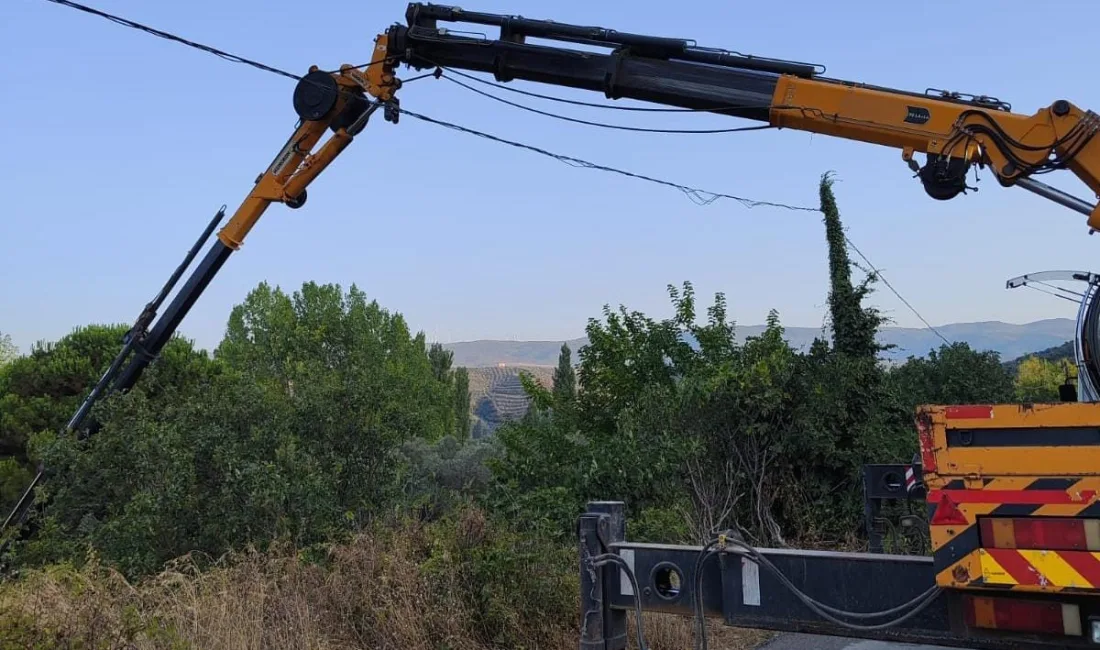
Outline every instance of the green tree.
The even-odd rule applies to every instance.
[[[671,496],[682,490],[682,468],[689,452],[687,439],[671,419],[675,411],[679,384],[700,366],[720,363],[736,351],[732,323],[727,320],[725,296],[717,293],[703,323],[697,322],[695,295],[691,282],[684,282],[681,288],[667,287],[673,309],[673,317],[658,321],[621,306],[616,313],[605,306],[603,323],[592,318],[587,328],[588,344],[580,350],[581,362],[579,373],[578,420],[584,423],[585,450],[588,455],[582,480],[588,494],[624,500],[635,512],[668,504]]]
[[[855,524],[862,511],[859,498],[860,467],[867,462],[880,460],[894,445],[882,406],[886,393],[884,374],[877,355],[887,347],[877,344],[876,337],[885,319],[877,309],[865,304],[877,276],[870,271],[859,285],[852,284],[852,267],[859,268],[849,257],[849,246],[833,191],[833,179],[826,173],[819,183],[820,206],[824,220],[830,277],[828,302],[833,344],[817,339],[807,353],[797,357],[797,383],[788,390],[800,398],[790,406],[796,412],[791,426],[799,432],[784,441],[784,461],[792,474],[777,488],[783,492],[776,519],[806,538],[843,536]]]
[[[553,391],[555,405],[572,404],[576,398],[576,379],[572,361],[572,353],[568,345],[563,343],[560,350],[558,364],[553,374]]]
[[[605,306],[603,311],[604,320],[590,319],[586,331],[588,342],[580,351],[581,363],[578,378],[583,390],[577,399],[589,426],[608,432],[614,432],[616,417],[626,409],[636,405],[645,387],[653,385],[671,388],[696,364],[710,359],[721,358],[733,347],[733,324],[726,321],[726,301],[722,293],[716,295],[705,325],[697,324],[694,289],[690,282],[684,282],[681,288],[667,287],[674,311],[673,318],[656,321],[637,311],[629,311],[622,305],[616,312]]]
[[[434,343],[430,346],[429,353],[429,358],[433,373],[438,381],[442,382],[446,382],[450,379],[451,368],[453,360],[453,351],[446,350],[441,343]]]
[[[1068,359],[1061,359],[1057,361],[1046,360],[1036,356],[1030,356],[1019,363],[1014,383],[1015,397],[1019,402],[1060,402],[1059,387],[1076,377],[1076,366]]]
[[[911,357],[903,364],[892,369],[889,373],[889,381],[894,398],[903,410],[910,423],[916,407],[923,404],[936,404],[951,405],[977,403],[1003,403],[1013,401],[1014,393],[1013,378],[1001,364],[998,353],[991,351],[976,351],[964,342],[943,345],[937,350],[931,350],[926,358]]]
[[[381,502],[394,474],[385,456],[404,440],[417,436],[433,441],[453,432],[454,399],[449,374],[451,354],[438,346],[429,347],[423,332],[412,335],[402,315],[389,313],[352,284],[346,295],[338,285],[319,285],[309,281],[291,296],[262,282],[231,314],[225,339],[216,351],[218,357],[260,384],[287,395],[297,416],[292,429],[299,431],[302,448],[334,473],[329,478],[338,485],[338,502],[367,510]]]
[[[404,505],[417,509],[422,518],[434,518],[454,509],[458,504],[485,496],[491,483],[492,475],[487,461],[495,455],[498,449],[497,441],[491,438],[484,440],[463,440],[447,435],[433,444],[421,438],[414,438],[404,442],[399,451],[398,458],[401,465],[400,485]]]
[[[452,369],[453,351],[446,350],[439,342],[431,344],[428,351],[428,356],[433,375],[440,386],[450,395],[454,390],[454,373]],[[460,428],[460,413],[452,409],[457,405],[453,400],[446,405],[450,412],[445,416],[449,421],[444,427],[444,435],[452,435]]]
[[[911,427],[902,431],[896,427],[889,401],[890,392],[882,369],[876,359],[843,354],[819,340],[807,353],[800,355],[798,373],[797,432],[787,444],[792,471],[791,480],[783,485],[784,494],[781,503],[787,525],[808,541],[842,540],[858,527],[862,514],[861,467],[867,463],[909,460],[916,438]]]
[[[573,430],[576,426],[575,418],[577,409],[576,382],[575,372],[572,363],[572,353],[568,345],[563,343],[560,350],[558,364],[554,371],[552,379],[552,400],[555,416],[560,426]]]
[[[726,358],[694,366],[678,386],[674,416],[662,426],[679,427],[692,444],[693,451],[687,463],[695,514],[693,525],[699,538],[708,539],[731,525],[741,529],[762,544],[782,543],[784,538],[773,504],[788,476],[786,451],[795,423],[797,357],[784,339],[778,316],[774,311],[769,314],[766,330],[760,335],[748,338],[742,347],[731,347]]]
[[[455,435],[461,442],[471,438],[471,401],[469,385],[469,374],[466,367],[455,368],[453,381],[454,399]]]
[[[1048,348],[1026,355],[1017,358],[1004,363],[1006,369],[1011,374],[1015,376],[1018,372],[1018,367],[1022,362],[1031,357],[1037,357],[1043,360],[1057,362],[1065,360],[1074,366],[1074,372],[1076,371],[1075,358],[1075,340],[1070,340],[1060,345]]]

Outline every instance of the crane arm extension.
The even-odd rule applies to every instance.
[[[114,389],[124,391],[133,387],[145,369],[170,339],[191,307],[231,254],[240,248],[248,234],[272,203],[280,202],[295,210],[306,202],[306,189],[339,155],[365,126],[372,113],[380,106],[385,106],[386,120],[397,121],[395,93],[401,82],[394,77],[392,63],[381,56],[364,70],[350,66],[342,66],[338,72],[328,72],[312,67],[296,86],[293,101],[301,122],[227,223],[217,234],[217,240],[144,340],[140,353],[134,355],[117,379]],[[375,51],[386,52],[385,36],[379,36]],[[329,129],[334,133],[314,152],[315,148]]]
[[[1009,105],[994,98],[930,91],[919,93],[827,78],[823,66],[747,55],[731,51],[699,47],[689,40],[624,33],[608,29],[468,11],[455,7],[411,2],[404,25],[396,23],[386,32],[390,56],[415,68],[441,67],[492,73],[499,82],[518,79],[599,92],[612,99],[628,98],[766,122],[772,125],[898,148],[931,197],[946,200],[966,191],[966,174],[973,165],[990,169],[1003,186],[1019,185],[1088,216],[1089,227],[1100,230],[1100,214],[1094,201],[1081,200],[1036,180],[1034,176],[1066,167],[1096,194],[1100,194],[1100,142],[1092,139],[1100,127],[1100,117],[1061,99],[1029,116],[1012,112]],[[439,26],[451,22],[500,28],[499,38],[493,39]],[[581,46],[585,48],[528,42],[528,38]],[[913,154],[925,154],[927,163],[920,167]]]

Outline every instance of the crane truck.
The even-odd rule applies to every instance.
[[[582,650],[614,650],[627,647],[627,611],[658,611],[721,619],[731,625],[977,648],[1100,648],[1100,402],[1083,400],[1048,404],[926,405],[914,413],[919,462],[899,467],[909,488],[917,487],[927,510],[931,556],[752,548],[731,531],[700,547],[634,543],[625,539],[624,503],[590,502],[578,522]],[[742,119],[893,148],[933,200],[951,200],[966,191],[969,171],[986,168],[1004,188],[1022,188],[1084,215],[1090,233],[1100,227],[1100,141],[1093,141],[1100,124],[1097,114],[1061,98],[1029,115],[994,97],[935,90],[916,92],[829,78],[822,66],[699,46],[693,41],[415,2],[408,5],[405,18],[376,36],[370,64],[325,70],[315,66],[299,79],[291,99],[299,124],[158,318],[167,296],[226,213],[219,211],[166,285],[145,308],[125,338],[122,349],[68,423],[69,433],[91,436],[97,426],[88,414],[103,394],[131,390],[208,285],[273,202],[298,210],[306,203],[308,186],[350,145],[380,108],[386,121],[397,123],[401,115],[399,67],[491,73],[498,83],[522,80]],[[1092,198],[1080,198],[1038,180],[1042,174],[1066,169],[1083,182]],[[40,471],[3,526],[20,525],[32,505]],[[1100,378],[1100,364],[1092,345],[1077,350],[1090,377]],[[458,23],[499,30],[496,39],[446,26]]]

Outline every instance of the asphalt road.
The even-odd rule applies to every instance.
[[[757,650],[959,650],[940,646],[905,644],[811,635],[793,634],[784,634],[761,647]]]

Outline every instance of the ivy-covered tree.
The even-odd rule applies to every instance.
[[[788,519],[805,529],[811,520],[834,522],[821,534],[838,535],[859,516],[858,497],[860,468],[864,463],[884,461],[890,452],[890,422],[881,409],[886,394],[884,373],[877,355],[887,347],[877,343],[877,335],[885,320],[878,309],[866,303],[876,277],[872,271],[857,286],[852,279],[852,268],[859,268],[849,257],[849,245],[834,194],[832,177],[825,173],[819,183],[820,207],[824,220],[830,276],[828,303],[833,345],[819,339],[800,360],[803,398],[798,405],[800,434],[790,442],[789,451],[795,459],[795,475],[787,487],[794,491],[784,502]],[[796,513],[799,504],[813,504],[813,510],[807,507]]]
[[[864,281],[857,286],[852,284],[851,273],[852,263],[848,254],[848,240],[844,230],[833,190],[833,179],[827,174],[822,177],[819,185],[820,205],[825,225],[830,277],[829,310],[834,346],[838,352],[853,358],[872,358],[885,348],[876,342],[876,334],[885,320],[877,309],[864,304],[875,278],[873,273],[869,273]]]

